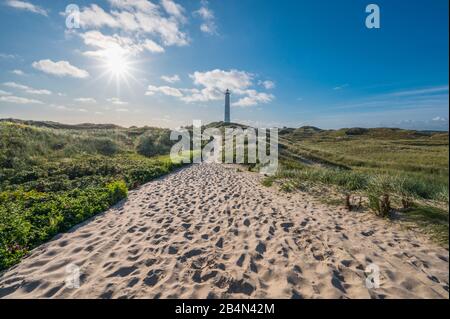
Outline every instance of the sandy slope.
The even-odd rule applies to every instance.
[[[288,195],[279,193],[274,189],[261,186],[258,175],[215,164],[203,164],[192,166],[146,185],[131,193],[128,200],[73,230],[34,250],[31,255],[15,267],[0,275],[0,297],[81,298],[204,298],[208,297],[257,298],[448,298],[448,251],[432,244],[412,233],[401,229],[369,214],[351,213],[343,209],[329,208],[313,202],[308,195],[300,194]],[[363,270],[370,263],[376,263],[381,269],[381,288],[370,290],[365,287]],[[70,262],[81,268],[81,287],[77,289],[65,288],[66,266]]]

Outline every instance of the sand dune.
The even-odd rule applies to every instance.
[[[7,298],[267,298],[448,298],[449,256],[448,250],[436,246],[412,231],[407,231],[367,213],[348,212],[343,209],[325,206],[314,201],[306,194],[284,194],[260,184],[258,174],[239,172],[234,168],[216,164],[194,165],[147,184],[130,193],[128,200],[36,249],[18,265],[0,275],[0,297]],[[364,270],[371,262],[380,268],[380,288],[366,289]],[[79,288],[72,289],[65,286],[68,264],[80,266],[81,282]]]

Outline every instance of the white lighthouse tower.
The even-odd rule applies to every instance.
[[[230,123],[230,91],[227,89],[225,93],[225,111],[224,122],[226,123]]]

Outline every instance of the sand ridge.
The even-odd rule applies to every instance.
[[[366,213],[347,212],[342,208],[328,207],[313,200],[309,195],[302,193],[287,194],[262,186],[258,174],[238,171],[232,166],[204,163],[188,167],[146,184],[130,193],[127,200],[37,248],[19,264],[0,274],[0,297],[7,298],[448,298],[448,250],[439,247],[412,231],[408,231]],[[379,267],[381,287],[375,289],[366,289],[364,269],[372,263]],[[74,289],[64,286],[69,263],[80,267],[80,287]]]

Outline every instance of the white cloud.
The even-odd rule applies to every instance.
[[[21,70],[17,69],[13,70],[10,72],[16,75],[20,75],[21,76],[26,74]]]
[[[43,104],[43,102],[38,100],[15,96],[11,95],[6,95],[8,96],[0,96],[0,102],[5,102],[19,104]]]
[[[107,101],[113,104],[118,105],[126,105],[129,103],[124,101],[123,102],[120,98],[115,97],[107,99]]]
[[[216,34],[217,32],[217,25],[216,27],[214,12],[210,9],[208,7],[208,2],[205,0],[201,2],[202,6],[198,10],[194,12],[194,14],[202,19],[202,22],[200,26],[200,30],[205,33],[210,34]]]
[[[49,15],[48,14],[46,10],[38,6],[26,1],[12,0],[7,0],[5,4],[16,9],[23,10],[31,12],[45,16]]]
[[[62,105],[50,105],[50,107],[52,107],[56,109],[63,110],[67,110],[68,108],[66,106]]]
[[[175,19],[167,18],[156,15],[149,15],[142,13],[136,13],[136,17],[139,23],[141,30],[146,33],[153,34],[157,35],[165,46],[183,46],[188,45],[189,41],[188,37],[186,33],[180,30],[179,22]]]
[[[186,22],[186,18],[184,15],[184,8],[180,5],[171,0],[161,0],[161,4],[166,12],[170,15],[178,19],[182,22]]]
[[[16,56],[12,54],[0,53],[0,58],[5,59],[14,59]]]
[[[254,106],[260,104],[265,104],[271,102],[274,98],[275,97],[271,94],[266,93],[262,92],[258,92],[254,90],[247,90],[246,92],[247,96],[244,97],[239,99],[236,103],[233,103],[233,106],[247,107]]]
[[[205,6],[203,6],[198,10],[194,12],[202,18],[205,19],[214,19],[214,13],[210,9]]]
[[[29,94],[42,95],[51,95],[52,93],[51,91],[43,89],[35,89],[25,85],[14,82],[6,82],[2,85],[12,88],[22,90]]]
[[[271,89],[275,88],[275,83],[273,81],[267,80],[265,81],[259,81],[258,83],[264,87],[266,89]]]
[[[180,77],[176,74],[172,76],[169,76],[165,75],[161,76],[161,78],[162,80],[169,83],[175,83],[180,81]]]
[[[87,51],[83,53],[88,56],[99,57],[103,57],[107,56],[113,52],[116,54],[125,56],[137,54],[141,49],[140,47],[136,46],[131,38],[120,36],[115,34],[111,36],[104,34],[98,31],[89,31],[80,35],[86,45],[93,47],[97,49],[96,51]]]
[[[119,108],[115,110],[117,111],[115,112],[129,112],[129,109],[125,108]]]
[[[87,28],[91,27],[96,28],[105,27],[116,28],[120,26],[118,22],[115,17],[106,12],[99,6],[92,3],[90,7],[85,7],[81,10],[80,15],[80,27]]]
[[[80,15],[80,23],[82,28],[87,29],[92,28],[97,29],[107,27],[105,28],[117,29],[133,35],[134,41],[139,42],[138,39],[144,34],[158,38],[165,46],[175,45],[180,46],[187,45],[189,41],[186,33],[181,30],[181,26],[184,22],[184,8],[180,5],[171,0],[164,1],[161,3],[163,11],[159,6],[148,1],[138,0],[133,1],[129,0],[109,0],[110,5],[115,9],[108,12],[99,6],[95,4],[82,8]],[[160,48],[157,52],[162,52]]]
[[[72,65],[67,61],[61,61],[55,62],[49,59],[44,60],[36,61],[32,63],[33,68],[49,74],[61,77],[66,76],[77,78],[87,78],[90,74],[85,70],[81,69]]]
[[[51,91],[43,89],[39,90],[35,89],[29,89],[31,90],[27,90],[27,93],[31,94],[42,95],[51,95],[52,93]]]
[[[59,110],[71,110],[70,108],[64,105],[54,104],[53,104],[48,105],[52,108]]]
[[[157,93],[175,97],[187,103],[198,102],[204,102],[220,100],[224,99],[224,93],[227,89],[231,90],[232,94],[239,97],[238,101],[232,105],[245,107],[268,103],[275,99],[274,95],[250,89],[253,85],[253,74],[244,71],[234,70],[225,71],[218,69],[204,72],[195,72],[189,75],[196,87],[192,88],[177,88],[166,86],[157,86],[149,85],[146,95],[153,95]]]
[[[435,117],[431,120],[433,121],[436,121],[443,122],[447,121],[447,119],[439,116]]]
[[[144,12],[151,12],[156,11],[158,7],[156,5],[149,1],[145,0],[108,0],[108,1],[111,5],[112,6],[116,8],[130,10],[132,9]]]
[[[145,94],[146,95],[150,96],[155,94],[156,93],[161,93],[168,96],[178,97],[179,98],[183,97],[183,93],[179,89],[167,86],[162,86],[156,87],[158,86],[149,85]]]
[[[97,102],[96,99],[88,97],[82,97],[78,98],[75,98],[74,101],[87,104],[95,104]]]
[[[0,90],[0,95],[3,96],[7,95],[11,95],[12,93],[6,91]]]
[[[49,107],[50,107],[57,110],[62,111],[79,112],[86,113],[90,111],[84,108],[74,107],[58,104],[50,104]]]
[[[343,84],[338,86],[337,86],[332,89],[334,90],[341,90],[349,86],[349,84]]]
[[[375,109],[389,109],[399,111],[425,109],[430,111],[436,109],[448,109],[448,103],[449,99],[448,90],[448,86],[437,86],[433,87],[407,89],[403,89],[399,91],[387,93],[381,93],[352,101],[348,101],[344,104],[338,104],[330,109],[352,109],[356,111],[361,110],[372,110],[369,112],[374,112]]]
[[[145,50],[156,53],[164,52],[164,48],[159,45],[155,42],[149,39],[147,39],[141,42],[137,42],[131,38],[115,34],[110,36],[104,34],[99,31],[88,31],[80,35],[86,45],[97,49],[94,51],[85,51],[83,54],[87,56],[98,57],[104,57],[113,54],[124,56],[134,56]]]
[[[192,78],[195,85],[203,86],[208,89],[223,92],[227,89],[229,89],[235,92],[239,92],[247,88],[252,85],[253,74],[244,71],[234,70],[226,71],[218,69],[209,71],[203,72],[195,72],[189,75]]]
[[[394,92],[389,95],[393,96],[402,96],[423,95],[436,93],[447,92],[449,91],[449,86],[435,86],[437,87],[422,88],[418,89],[401,91],[397,92]]]
[[[215,28],[213,27],[214,25],[210,23],[202,23],[200,26],[200,30],[205,33],[210,34],[214,34],[215,32]]]
[[[29,89],[29,87],[25,85],[20,84],[15,82],[6,82],[4,83],[3,84],[3,85],[8,87],[18,89],[25,90]]]
[[[141,44],[143,48],[151,52],[157,53],[161,53],[165,51],[164,48],[152,40],[148,39],[147,39]]]

